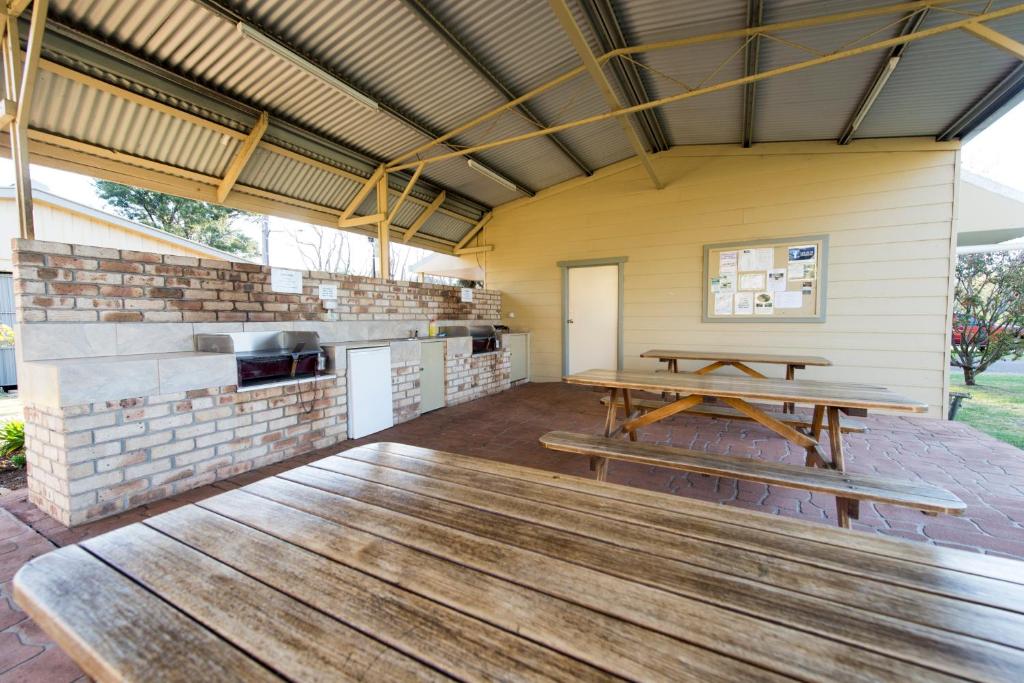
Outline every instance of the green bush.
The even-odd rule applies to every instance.
[[[0,426],[0,457],[10,457],[14,463],[14,458],[20,456],[22,463],[19,467],[24,464],[24,457],[22,454],[24,447],[24,422],[20,420],[12,420]]]
[[[27,461],[25,454],[18,454],[11,457],[11,463],[15,468],[20,469],[25,467]]]

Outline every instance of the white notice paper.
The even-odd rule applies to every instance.
[[[460,301],[464,303],[469,303],[473,302],[473,288],[461,288],[460,297]]]
[[[717,293],[731,293],[735,292],[735,282],[734,275],[721,275],[717,277],[711,278],[711,284],[712,292]]]
[[[749,271],[758,269],[757,260],[757,250],[753,249],[744,249],[739,251],[738,262],[738,269],[741,271]]]
[[[767,276],[767,289],[770,291],[785,291],[787,287],[786,269],[782,268],[768,270]]]
[[[733,251],[721,252],[719,256],[719,274],[735,274],[737,271],[737,252]]]
[[[756,315],[769,315],[773,314],[773,308],[774,292],[760,292],[755,297],[754,304],[755,308],[754,311]]]
[[[802,294],[798,291],[793,292],[787,291],[779,291],[775,293],[775,307],[779,309],[799,309],[802,305]]]
[[[774,249],[770,248],[760,248],[755,250],[756,265],[754,269],[761,270],[767,270],[773,268],[774,264]]]
[[[331,285],[321,284],[318,288],[318,295],[321,300],[337,300],[337,285]]]
[[[301,271],[289,270],[277,268],[271,268],[271,290],[274,292],[284,293],[301,294],[303,289],[303,276]]]
[[[715,302],[714,315],[731,315],[733,312],[733,293],[717,293],[715,296]]]
[[[739,288],[740,290],[749,291],[759,291],[765,289],[765,272],[760,272],[758,273],[744,273],[740,275]]]
[[[789,280],[808,279],[814,279],[816,262],[811,261],[788,262],[788,276]]]
[[[751,315],[753,312],[754,300],[754,296],[753,292],[740,292],[735,294],[735,306],[734,313],[737,315]]]

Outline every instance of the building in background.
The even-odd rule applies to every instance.
[[[242,260],[246,259],[170,233],[62,198],[41,187],[33,187],[36,239],[146,252],[153,252],[222,260]],[[0,323],[14,328],[15,314],[12,281],[11,241],[18,236],[18,220],[13,187],[1,187],[0,192]],[[11,388],[17,384],[14,348],[2,348],[0,352],[0,387]]]
[[[957,253],[970,253],[1024,249],[1024,193],[984,177],[962,171],[961,178],[957,238]]]

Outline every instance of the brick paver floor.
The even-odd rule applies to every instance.
[[[587,458],[549,451],[538,445],[538,436],[553,429],[597,433],[603,429],[604,409],[598,402],[601,394],[582,388],[559,384],[529,384],[498,395],[437,411],[360,441],[346,442],[339,448],[308,454],[78,528],[66,529],[30,504],[23,490],[0,497],[0,683],[15,681],[58,683],[83,679],[82,672],[17,608],[11,596],[11,579],[19,567],[30,559],[54,549],[297,466],[360,443],[390,440],[588,477]],[[847,469],[927,482],[952,490],[969,505],[963,517],[928,517],[918,512],[887,505],[861,504],[861,520],[853,522],[856,530],[1024,560],[1024,451],[993,439],[964,424],[918,418],[880,416],[867,418],[868,433],[847,435]],[[611,463],[609,481],[831,525],[835,510],[832,497],[625,463]],[[748,422],[693,417],[682,414],[642,430],[642,440],[802,465],[804,453],[758,425]]]

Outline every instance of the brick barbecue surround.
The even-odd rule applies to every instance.
[[[304,271],[302,295],[272,292],[269,266],[48,242],[15,239],[13,253],[19,366],[25,410],[30,500],[59,522],[73,527],[317,449],[330,448],[347,439],[346,347],[372,340],[391,347],[393,414],[396,425],[420,417],[420,342],[403,340],[411,329],[425,335],[428,321],[499,321],[501,313],[501,293],[474,289],[473,302],[462,303],[460,288]],[[233,357],[195,352],[192,339],[197,332],[264,331],[279,329],[314,329],[329,352],[331,377],[309,384],[238,390]],[[473,357],[468,337],[445,340],[445,402],[451,406],[510,388],[509,350]],[[321,283],[338,287],[337,308],[326,309],[317,294]]]
[[[274,293],[270,286],[270,267],[256,264],[19,239],[14,240],[15,292],[18,322],[264,322],[310,320],[399,320],[436,319],[497,320],[500,316],[500,293],[476,289],[472,304],[460,302],[460,288],[309,271],[303,271],[303,295]],[[316,294],[320,284],[338,285],[338,306],[333,314],[324,311]]]

